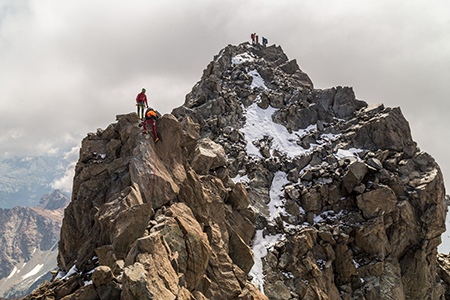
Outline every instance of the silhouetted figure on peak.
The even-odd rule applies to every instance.
[[[267,38],[263,37],[262,38],[263,47],[265,48],[268,42]]]

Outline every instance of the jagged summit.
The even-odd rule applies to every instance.
[[[257,101],[264,105],[270,104],[276,107],[280,107],[288,96],[287,102],[297,102],[305,97],[313,87],[313,83],[305,73],[300,70],[295,60],[289,61],[281,48],[274,45],[266,48],[245,43],[238,46],[230,45],[223,49],[206,68],[201,79],[186,96],[185,104],[171,113],[175,115],[182,115],[189,112],[194,121],[200,124],[202,132],[211,130],[211,126],[205,123],[205,119],[211,119],[211,115],[222,117],[217,121],[230,126],[239,128],[243,124],[241,104],[247,106],[256,100],[254,91],[260,91],[261,95]],[[282,89],[283,94],[275,92]]]
[[[444,186],[441,172],[433,158],[420,150],[412,139],[408,123],[398,108],[386,108],[382,104],[370,105],[356,98],[352,87],[314,89],[312,82],[294,60],[289,60],[279,46],[264,47],[244,43],[237,46],[230,45],[219,52],[205,69],[200,80],[186,96],[185,104],[160,118],[156,126],[161,140],[156,145],[148,135],[142,135],[137,114],[118,115],[116,123],[88,135],[83,141],[75,173],[72,201],[66,210],[62,228],[58,262],[60,270],[57,278],[30,297],[45,294],[72,299],[411,299],[440,299],[448,286],[437,274],[437,247],[445,227]]]
[[[44,209],[52,210],[56,210],[61,208],[65,208],[69,203],[70,202],[70,198],[62,193],[60,190],[56,189],[52,193],[42,196],[39,202],[38,207]]]

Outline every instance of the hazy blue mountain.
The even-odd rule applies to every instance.
[[[12,157],[0,156],[0,208],[11,208],[15,206],[37,206],[42,195],[49,193],[56,188],[51,185],[57,179],[62,178],[71,162],[66,158],[67,152],[62,151],[54,154],[32,157]]]

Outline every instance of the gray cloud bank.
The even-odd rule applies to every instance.
[[[371,104],[382,102],[387,106],[400,106],[411,126],[414,138],[422,149],[432,154],[440,164],[445,174],[450,173],[450,163],[446,158],[449,136],[447,121],[449,104],[446,87],[450,81],[450,5],[448,1],[403,0],[349,1],[314,0],[296,1],[243,1],[239,0],[225,1],[207,0],[169,1],[4,0],[0,6],[0,153],[12,155],[37,155],[79,143],[86,133],[115,121],[115,115],[135,110],[134,100],[141,87],[147,87],[150,104],[164,114],[184,102],[184,96],[199,79],[203,70],[215,54],[227,44],[238,44],[249,39],[251,31],[269,39],[269,44],[281,45],[289,57],[297,59],[301,69],[309,75],[318,89],[335,86],[353,86],[357,97]]]

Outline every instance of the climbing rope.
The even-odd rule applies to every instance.
[[[156,179],[156,174],[158,159],[158,147],[156,142],[155,145],[155,165],[153,175],[153,182],[152,193],[151,202],[151,206],[153,206],[154,198],[155,187]]]

